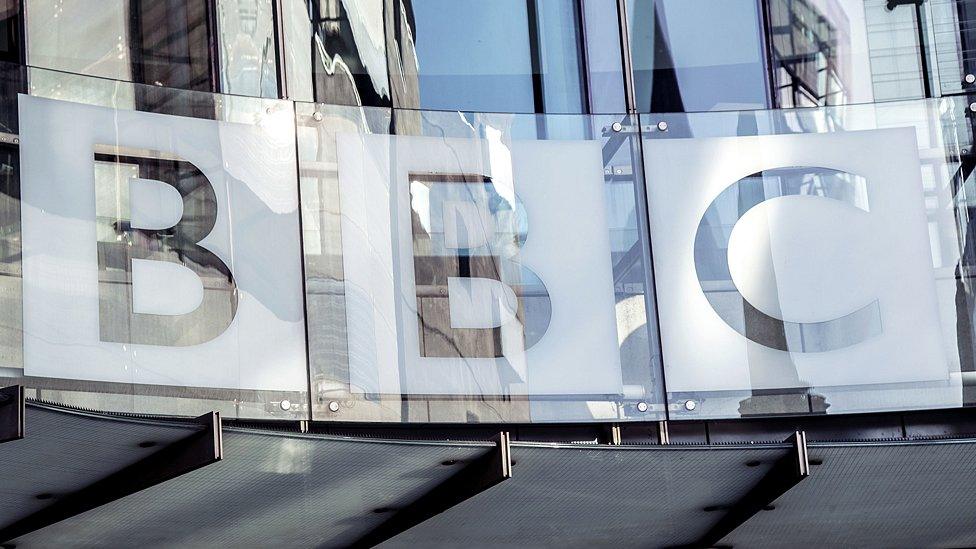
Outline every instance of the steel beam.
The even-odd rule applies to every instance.
[[[495,447],[478,458],[469,462],[459,471],[404,508],[396,510],[392,516],[355,542],[351,547],[362,548],[373,547],[413,527],[510,478],[512,474],[509,432],[501,432],[495,438]]]
[[[801,481],[808,477],[810,472],[805,433],[798,430],[786,440],[792,445],[787,455],[781,457],[759,482],[737,502],[728,508],[724,515],[693,547],[715,547],[721,540],[763,509],[772,505],[774,501]]]
[[[25,415],[25,399],[23,386],[17,385],[0,388],[0,443],[21,439],[24,437]]]
[[[195,421],[203,425],[202,429],[164,447],[141,460],[83,488],[59,498],[50,505],[5,527],[0,530],[0,543],[7,542],[27,534],[187,473],[222,459],[222,448],[220,416],[216,411],[198,417]]]

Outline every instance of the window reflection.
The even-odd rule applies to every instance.
[[[277,55],[274,32],[274,0],[219,0],[217,5],[218,17],[221,91],[230,94],[272,98],[278,97],[277,67]]]
[[[925,5],[931,26],[931,40],[936,59],[935,70],[939,77],[940,90],[944,93],[956,93],[976,89],[976,82],[967,82],[964,76],[968,74],[976,74],[976,3],[971,0],[929,0]]]
[[[920,10],[912,3],[888,7],[886,0],[768,0],[770,46],[775,106],[786,108],[917,98],[926,96],[923,74],[925,41],[920,39],[918,24]]]
[[[390,102],[389,82],[384,37],[383,0],[308,0],[308,11],[312,30],[311,41],[311,52],[313,94],[316,101],[339,104],[379,106],[388,106]]]
[[[150,110],[163,108],[177,100],[177,95],[163,87],[216,92],[214,61],[211,55],[211,33],[209,3],[195,0],[77,0],[70,2],[54,0],[26,0],[28,45],[27,62],[33,66],[127,82],[145,83],[156,87],[121,90],[114,82],[94,80],[83,90],[72,90],[57,72],[40,72],[30,82],[35,93],[49,97],[95,101],[101,104],[110,102],[122,107],[138,106]]]
[[[22,295],[21,228],[20,215],[21,208],[19,179],[20,175],[19,151],[17,146],[6,144],[0,144],[0,312],[0,378],[10,376],[20,376],[23,372]]]
[[[763,34],[756,0],[628,0],[628,15],[637,107],[643,112],[675,112],[761,108],[767,105],[767,85],[761,40]]]
[[[435,109],[516,112],[583,112],[584,106],[581,42],[577,1],[569,0],[494,0],[490,2],[475,0],[397,0],[393,16],[399,18],[395,36],[405,81],[415,82],[416,90],[406,89],[398,106]]]
[[[24,76],[24,71],[19,65],[23,63],[21,20],[21,13],[20,2],[16,0],[0,0],[0,132],[16,133],[17,129],[16,116],[16,93],[24,91],[26,84]]]

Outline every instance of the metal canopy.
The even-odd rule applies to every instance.
[[[111,501],[219,459],[219,418],[212,414],[190,421],[153,421],[124,418],[67,409],[30,402],[26,407],[25,421],[31,436],[0,445],[0,468],[3,478],[0,488],[0,542],[4,542]]]
[[[173,546],[214,547],[224,546],[347,547],[484,455],[497,449],[494,444],[370,440],[224,427],[223,434],[224,460],[136,493],[16,539],[17,547],[85,546],[94,547]]]
[[[892,443],[808,444],[812,472],[808,481],[802,482],[776,501],[775,510],[759,514],[723,539],[723,544],[739,547],[752,547],[762,545],[801,547],[976,547],[976,523],[972,511],[976,506],[976,441],[970,439]]]
[[[373,547],[404,532],[510,478],[512,474],[509,433],[502,432],[495,438],[495,448],[468,462],[457,472],[418,498],[393,512],[392,516],[357,540],[351,547],[364,548]]]
[[[393,441],[234,428],[224,430],[225,459],[14,539],[18,548],[58,546],[234,546],[347,547],[355,544],[385,547],[447,547],[740,546],[976,546],[976,525],[966,510],[976,502],[976,439],[808,444],[805,460],[801,436],[780,444],[626,446],[511,442],[511,470],[506,474],[500,445],[474,442]],[[20,466],[3,453],[38,435],[29,414],[30,438],[0,446],[6,482],[0,488],[0,513],[36,514],[38,491],[85,475],[102,477],[121,467],[117,462],[152,424],[41,409],[41,430],[57,434]],[[159,425],[160,442],[172,426]],[[169,434],[174,441],[186,435],[185,431]]]
[[[693,545],[724,515],[724,511],[744,498],[793,448],[786,444],[725,447],[552,445],[512,442],[513,478],[395,537],[380,547],[601,547],[605,546],[662,547]]]
[[[780,497],[810,475],[810,467],[805,433],[797,431],[787,441],[791,447],[789,452],[780,458],[759,482],[755,485],[738,501],[727,508],[722,509],[724,514],[720,520],[711,527],[705,535],[691,546],[696,547],[712,547],[717,545],[722,539],[762,511],[774,509],[773,503]]]

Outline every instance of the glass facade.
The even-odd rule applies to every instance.
[[[648,115],[645,121],[666,121],[669,131],[644,134],[645,167],[648,189],[668,396],[674,414],[709,417],[786,413],[860,412],[968,405],[973,310],[968,285],[969,186],[967,166],[972,144],[959,138],[970,129],[965,100],[949,98],[812,109]]]
[[[302,420],[445,423],[649,421],[958,407],[976,404],[972,211],[976,74],[972,0],[900,2],[881,0],[166,0],[0,0],[0,383],[24,383],[38,399],[112,411],[196,415],[215,408],[230,417]]]
[[[496,114],[370,109],[298,104],[299,143],[313,416],[413,421],[527,421],[662,418],[656,335],[646,258],[647,242],[639,223],[643,195],[637,135],[618,135],[611,127],[637,121],[609,116]],[[343,405],[338,413],[327,408],[334,401]]]

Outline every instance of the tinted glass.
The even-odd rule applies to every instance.
[[[627,5],[637,107],[643,112],[674,112],[762,108],[768,105],[768,88],[762,41],[763,34],[757,0],[628,0]]]
[[[620,26],[616,0],[584,0],[582,4],[586,52],[587,84],[590,112],[603,113],[626,112],[623,69],[622,64]]]
[[[832,105],[924,97],[926,93],[923,68],[929,60],[923,58],[926,42],[923,11],[913,3],[903,3],[889,8],[886,0],[768,0],[768,6],[775,105],[782,107]],[[923,33],[919,33],[920,19]]]
[[[582,112],[584,108],[579,14],[574,0],[496,0],[488,3],[475,0],[396,0],[394,9],[403,19],[397,42],[405,79],[415,83],[415,89],[407,88],[397,106],[449,110],[453,109],[510,112]]]

